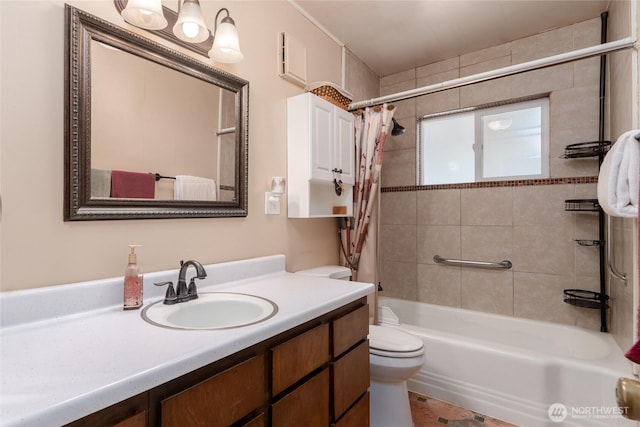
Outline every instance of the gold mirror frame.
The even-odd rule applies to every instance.
[[[249,82],[222,70],[216,69],[187,56],[65,4],[65,154],[64,221],[91,220],[226,217],[246,217],[248,204],[248,104]],[[235,94],[235,145],[236,149],[235,180],[235,196],[233,201],[161,200],[139,199],[91,199],[91,40],[104,43],[230,91]]]

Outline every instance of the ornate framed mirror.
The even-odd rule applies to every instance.
[[[235,217],[247,215],[248,158],[248,82],[229,73],[212,67],[66,4],[65,17],[65,167],[64,221],[204,217]]]

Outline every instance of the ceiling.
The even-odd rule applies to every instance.
[[[289,0],[300,7],[381,77],[395,73],[540,33],[552,29],[599,17],[606,10],[611,0],[385,0]]]

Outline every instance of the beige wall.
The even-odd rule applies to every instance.
[[[354,54],[347,50],[346,61],[346,80],[345,85],[353,97],[353,101],[359,101],[374,98],[380,96],[380,77],[374,72]]]
[[[600,329],[599,311],[573,307],[563,302],[563,290],[569,288],[599,291],[598,248],[578,246],[573,239],[598,239],[598,214],[569,212],[564,210],[565,199],[596,198],[596,185],[561,181],[552,185],[386,192],[382,194],[380,274],[385,294],[425,302]],[[416,116],[541,93],[550,92],[550,178],[593,177],[598,175],[597,159],[560,159],[567,144],[598,140],[599,57],[579,61],[423,96],[395,103],[399,108],[395,116],[407,130],[404,135],[390,139],[385,147],[382,187],[416,186],[415,162],[416,158]],[[381,78],[381,95],[394,93],[585,47],[600,43],[600,17],[591,20]],[[444,257],[488,261],[512,260],[513,269],[503,272],[436,266],[432,259],[437,254]],[[612,323],[619,331],[619,342],[629,342],[631,320],[626,296],[610,310]],[[613,104],[628,108],[629,98],[618,99],[612,94]],[[630,82],[629,70],[623,70],[619,79]],[[621,16],[614,15],[610,27],[614,27]],[[623,128],[629,128],[634,124],[625,120]]]
[[[245,59],[239,64],[219,65],[224,69],[250,81],[249,166],[249,215],[245,218],[151,220],[87,222],[63,222],[63,104],[64,1],[60,0],[37,1],[0,1],[2,67],[1,126],[2,158],[0,179],[2,183],[1,287],[3,291],[38,287],[122,275],[126,263],[127,243],[143,244],[138,257],[142,271],[176,268],[180,259],[197,259],[205,264],[282,253],[287,254],[287,269],[291,271],[338,261],[336,222],[332,219],[287,220],[285,212],[278,216],[264,216],[264,194],[273,175],[286,175],[286,98],[301,93],[300,89],[277,76],[277,33],[283,30],[295,35],[308,49],[309,81],[327,80],[341,83],[341,49],[284,1],[201,1],[207,22],[211,23],[218,9],[227,6],[238,27]],[[111,0],[83,1],[73,0],[70,4],[119,25],[132,29],[121,20]],[[22,19],[29,16],[28,31]],[[205,58],[183,51],[201,60]]]

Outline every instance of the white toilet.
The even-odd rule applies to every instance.
[[[406,381],[418,371],[424,362],[425,352],[422,340],[404,331],[395,328],[373,325],[369,325],[370,369],[371,374],[370,393],[370,427],[413,427],[409,403],[407,385]],[[349,268],[338,266],[325,266],[311,269],[299,271],[295,274],[346,280],[350,279],[351,273]]]

